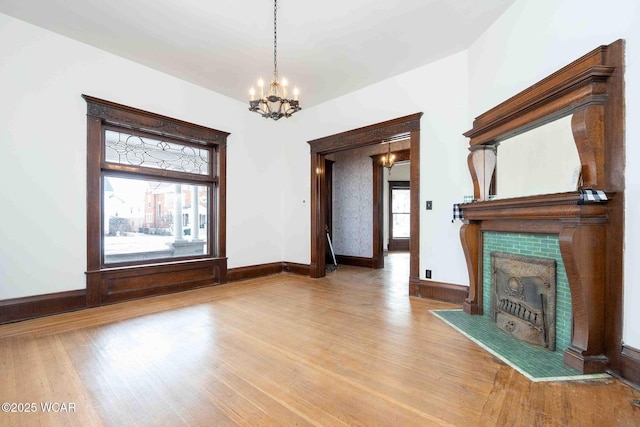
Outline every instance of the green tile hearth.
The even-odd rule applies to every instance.
[[[562,351],[550,351],[538,346],[523,342],[501,330],[486,316],[470,315],[460,310],[432,310],[431,312],[442,320],[533,381],[580,380],[584,379],[605,378],[609,376],[605,374],[585,375],[564,364]]]

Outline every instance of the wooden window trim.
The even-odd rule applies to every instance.
[[[226,282],[226,140],[229,133],[85,95],[81,95],[87,103],[87,306],[95,306],[134,298],[167,293],[197,287]],[[102,222],[103,198],[102,177],[104,172],[111,174],[141,172],[139,168],[104,162],[103,128],[112,128],[164,138],[183,144],[209,147],[213,156],[209,175],[182,174],[170,171],[152,170],[147,176],[210,186],[212,194],[210,200],[212,216],[208,239],[212,256],[140,262],[129,265],[104,266],[102,260]]]

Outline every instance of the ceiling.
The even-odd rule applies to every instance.
[[[99,48],[241,101],[248,100],[248,89],[260,77],[269,82],[273,72],[273,0],[0,0],[0,12]],[[307,108],[421,66],[465,49],[516,0],[280,0],[278,12],[278,73],[300,89],[301,107]]]

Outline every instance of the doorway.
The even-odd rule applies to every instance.
[[[387,248],[389,252],[398,251],[409,251],[410,237],[410,181],[406,181],[388,180],[388,208],[387,212],[388,236],[388,244]]]
[[[327,193],[330,189],[330,185],[327,181],[327,155],[341,151],[378,144],[386,140],[409,139],[411,162],[410,172],[412,185],[410,191],[410,242],[409,295],[417,295],[419,281],[419,175],[420,153],[420,119],[423,113],[417,113],[412,115],[314,140],[308,142],[311,147],[311,255],[310,276],[314,278],[324,277],[326,269],[326,243]],[[373,184],[374,188],[373,210],[374,232],[373,248],[374,258],[378,257],[380,264],[384,265],[382,228],[383,220],[382,192],[383,178],[382,167],[379,161],[374,168]]]

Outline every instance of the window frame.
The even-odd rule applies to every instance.
[[[389,233],[389,237],[388,250],[392,251],[399,250],[409,250],[410,237],[394,237],[393,228],[393,202],[392,204],[394,190],[410,190],[410,181],[388,181],[389,188],[388,195],[388,219],[389,223],[388,227]],[[403,214],[405,214],[411,217],[411,211]]]
[[[82,95],[87,103],[87,299],[89,305],[98,305],[120,299],[127,299],[197,286],[213,282],[225,283],[226,279],[226,141],[229,133],[88,96]],[[209,191],[207,242],[209,254],[104,264],[104,223],[103,219],[104,203],[103,184],[105,176],[148,179],[160,181],[206,186]],[[209,150],[209,170],[207,175],[107,162],[105,150],[105,133],[106,129]]]

